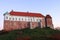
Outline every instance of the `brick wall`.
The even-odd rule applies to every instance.
[[[30,29],[34,29],[34,28],[38,27],[38,22],[30,22]]]
[[[38,27],[38,22],[32,22],[20,21],[14,21],[4,20],[4,30],[8,31],[12,30],[21,29],[28,28],[33,29],[37,27]]]
[[[28,28],[29,26],[28,27],[28,22],[22,21],[14,21],[4,20],[4,30],[9,30],[7,31],[11,30],[20,29]]]

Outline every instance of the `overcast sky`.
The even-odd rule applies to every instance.
[[[32,12],[36,12],[40,13],[44,15],[49,14],[52,16],[52,20],[53,20],[54,27],[60,26],[60,0],[0,0],[0,29],[2,29],[4,24],[4,18],[3,14],[8,11],[9,12],[12,10],[16,11],[20,11],[27,12],[27,11]]]

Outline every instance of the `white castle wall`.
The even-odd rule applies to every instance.
[[[34,17],[24,16],[15,16],[9,15],[5,15],[4,18],[4,20],[16,21],[22,21],[33,22],[41,22],[39,21],[43,18],[38,17]]]

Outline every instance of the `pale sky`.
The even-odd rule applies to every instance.
[[[3,14],[8,11],[9,12],[12,10],[17,11],[28,12],[26,11],[32,12],[36,12],[40,13],[44,15],[49,14],[52,16],[52,20],[53,20],[54,27],[60,26],[59,22],[60,24],[60,0],[0,0],[0,31],[3,27],[4,23],[4,18]]]

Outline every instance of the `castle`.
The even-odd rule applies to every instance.
[[[9,12],[6,12],[4,15],[4,30],[8,31],[12,30],[21,29],[28,28],[33,29],[37,27],[41,28],[48,27],[53,28],[52,17],[49,15],[47,15],[45,16],[40,13],[27,12],[19,12],[11,10],[13,11]]]

